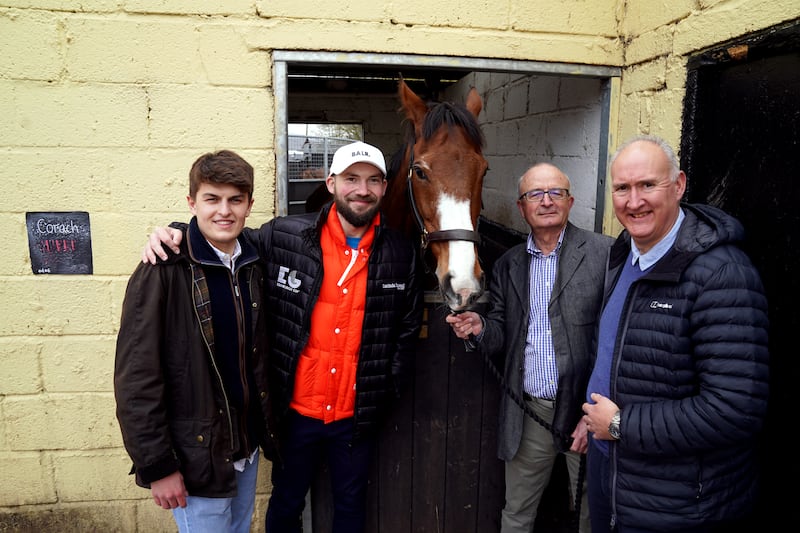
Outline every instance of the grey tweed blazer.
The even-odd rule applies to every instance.
[[[571,442],[570,436],[582,415],[581,406],[585,398],[586,388],[594,357],[591,353],[592,339],[601,308],[604,279],[609,249],[613,241],[611,237],[581,229],[568,222],[559,255],[557,273],[548,308],[559,376],[553,425],[555,446],[560,451],[568,450]],[[489,301],[484,331],[478,346],[482,353],[492,358],[502,369],[506,386],[521,398],[524,373],[524,355],[530,310],[529,297],[530,259],[525,242],[511,248],[498,259],[492,269],[489,285]],[[507,394],[503,393],[500,400],[498,439],[498,457],[506,462],[515,456],[520,444],[525,413]]]

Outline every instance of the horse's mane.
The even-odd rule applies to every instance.
[[[474,115],[462,104],[450,102],[431,102],[427,104],[428,106],[428,111],[425,116],[421,131],[422,131],[423,139],[428,140],[435,134],[438,129],[444,125],[448,125],[448,128],[459,127],[463,128],[467,138],[472,145],[477,148],[482,148],[484,145],[484,137],[481,129]],[[412,129],[411,133],[412,137],[414,133]]]

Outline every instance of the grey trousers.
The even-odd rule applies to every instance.
[[[553,442],[552,434],[529,416],[525,415],[521,445],[513,459],[505,463],[505,505],[501,517],[501,533],[532,533],[539,505],[543,493],[549,482],[554,463],[558,455]],[[565,457],[570,479],[570,498],[574,502],[576,485],[579,472],[581,455],[573,452],[566,452]],[[534,398],[525,402],[542,419],[551,424],[554,411],[554,402]],[[579,529],[581,533],[590,533],[589,511],[586,480],[584,475],[581,502],[581,508]]]

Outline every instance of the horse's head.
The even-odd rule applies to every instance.
[[[427,251],[432,255],[440,291],[446,304],[454,311],[465,310],[483,293],[484,275],[478,259],[477,248],[480,238],[477,232],[477,223],[481,208],[481,195],[483,179],[489,165],[482,154],[483,136],[476,119],[482,107],[480,96],[474,88],[469,92],[465,105],[448,102],[438,102],[427,104],[401,80],[399,88],[401,107],[408,122],[406,146],[397,165],[396,174],[391,178],[384,209],[389,223],[409,230],[416,222],[416,228],[420,233],[424,259]]]

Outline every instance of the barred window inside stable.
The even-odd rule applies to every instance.
[[[288,146],[289,214],[305,212],[305,201],[325,180],[335,151],[342,146],[358,140],[363,140],[363,129],[361,124],[289,124]]]

